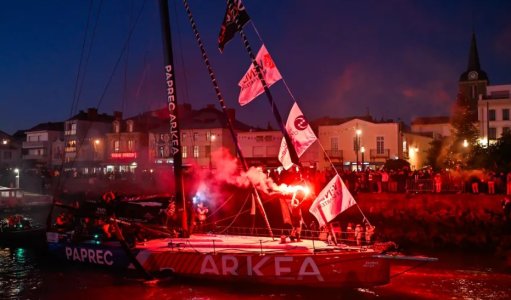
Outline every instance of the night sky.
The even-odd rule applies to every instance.
[[[401,119],[408,123],[415,116],[448,115],[456,95],[459,76],[466,68],[472,30],[476,33],[481,66],[488,74],[491,84],[511,84],[511,1],[407,1],[281,0],[277,1],[245,0],[246,9],[287,84],[306,117],[311,120],[322,116],[341,117],[370,114],[377,119]],[[0,14],[0,130],[11,134],[18,130],[28,129],[40,123],[63,121],[87,107],[99,107],[99,113],[122,111],[125,117],[165,105],[162,46],[157,0],[114,0],[92,1],[79,0],[25,1],[1,1]],[[238,105],[238,82],[248,68],[249,60],[238,35],[227,45],[223,54],[218,51],[216,40],[225,11],[225,0],[189,0],[191,8],[228,106],[236,109],[238,119],[251,125],[264,127],[269,123],[275,124],[264,94],[243,108]],[[181,1],[170,1],[178,102],[188,102],[196,109],[217,101]],[[270,88],[285,120],[293,102],[282,80]],[[249,22],[244,28],[256,53],[261,44]],[[85,41],[86,24],[90,9],[92,14],[87,37]],[[129,41],[128,33],[140,14]],[[87,54],[80,60],[84,48]]]

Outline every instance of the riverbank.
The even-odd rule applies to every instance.
[[[501,202],[504,197],[503,195],[465,194],[406,194],[384,193],[359,193],[356,198],[362,210],[370,221],[376,226],[377,238],[384,240],[393,240],[405,249],[418,248],[432,250],[460,250],[468,252],[478,252],[493,253],[505,259],[511,257],[508,252],[511,247],[511,223],[505,221]],[[350,211],[349,215],[340,217],[350,220],[356,220],[358,211]]]

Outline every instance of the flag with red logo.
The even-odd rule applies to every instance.
[[[240,105],[243,106],[247,104],[265,91],[262,84],[253,65],[251,65],[248,70],[238,84],[241,88],[239,98]],[[282,78],[274,62],[263,44],[257,55],[256,61],[260,68],[267,86],[269,87]]]
[[[296,102],[295,102],[287,119],[286,128],[298,157],[301,157],[305,152],[317,139],[317,138],[309,124],[302,113]],[[292,167],[293,163],[291,159],[285,139],[283,137],[278,157],[284,168],[287,170]]]
[[[313,202],[309,210],[309,212],[315,216],[320,226],[322,226],[334,219],[339,214],[357,203],[338,174],[336,175],[325,187]]]
[[[250,19],[241,0],[232,0],[232,9],[229,9],[229,3],[226,11],[219,35],[218,40],[219,48],[220,52],[224,52],[223,51],[225,44],[233,38],[238,29],[235,20],[237,16],[240,27],[243,27]]]

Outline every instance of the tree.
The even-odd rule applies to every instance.
[[[451,167],[458,164],[465,166],[470,158],[470,154],[477,145],[477,140],[479,135],[479,131],[475,124],[477,112],[471,111],[468,99],[463,94],[458,93],[455,105],[454,106],[450,122],[453,128],[453,130],[450,141],[449,150],[450,155],[449,155],[447,164]],[[466,148],[472,147],[472,149],[468,149]]]

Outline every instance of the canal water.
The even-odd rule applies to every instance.
[[[421,265],[414,262],[392,261],[392,282],[383,286],[364,289],[338,290],[309,289],[305,290],[298,287],[285,289],[237,284],[223,284],[185,280],[168,279],[157,282],[146,282],[130,274],[121,274],[101,269],[69,264],[59,264],[48,258],[44,250],[31,248],[10,248],[0,246],[0,299],[144,299],[323,299],[499,299],[511,299],[511,270],[498,258],[480,254],[468,254],[463,251],[436,253],[419,253],[426,255],[438,257],[440,261]],[[35,215],[36,219],[43,220],[42,216]]]

